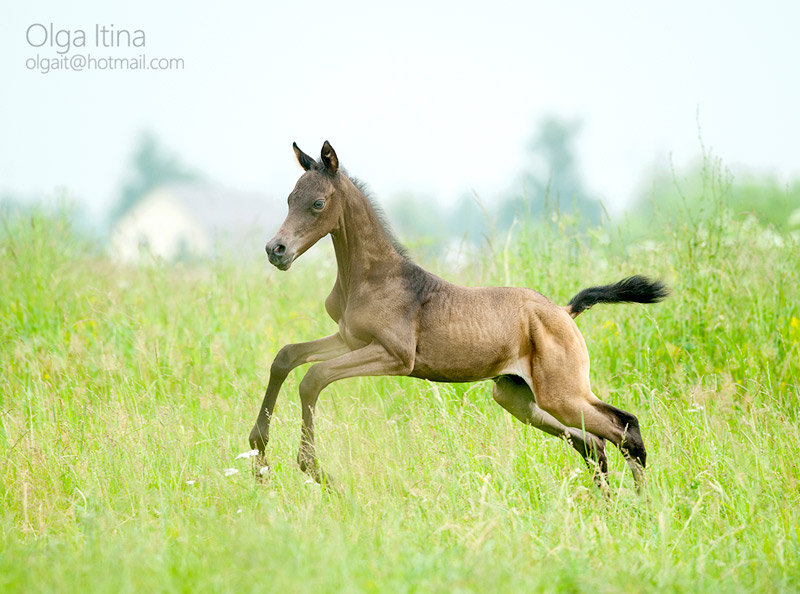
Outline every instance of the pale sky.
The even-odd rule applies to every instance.
[[[0,193],[52,195],[61,186],[98,216],[116,199],[135,140],[142,130],[151,130],[185,163],[224,186],[285,198],[299,174],[291,147],[292,140],[314,156],[328,138],[349,171],[367,182],[384,202],[403,192],[414,192],[449,203],[472,190],[489,202],[513,185],[526,160],[525,150],[540,118],[551,114],[584,122],[577,148],[583,180],[613,210],[619,210],[641,186],[655,166],[669,159],[682,168],[700,154],[699,125],[704,144],[734,170],[773,174],[786,181],[800,176],[800,6],[797,2],[607,2],[485,2],[260,2],[246,0],[224,3],[143,1],[123,4],[101,0],[2,2],[0,31]],[[30,59],[58,57],[58,47],[31,47],[25,32],[36,23],[86,34],[85,47],[72,47],[65,56],[183,58],[183,71],[61,71],[44,74],[27,68]],[[145,48],[95,47],[95,25],[145,32]]]

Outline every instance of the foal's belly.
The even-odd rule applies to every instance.
[[[440,368],[432,368],[423,364],[416,365],[409,377],[423,379],[435,382],[459,383],[466,382],[474,382],[484,380],[502,375],[506,375],[508,372],[504,373],[500,372],[494,373],[488,375],[483,373],[477,374],[475,369],[458,369],[454,367],[448,369]]]
[[[439,340],[435,338],[426,340],[424,337],[417,347],[412,376],[434,381],[457,382],[477,381],[509,373],[510,369],[518,367],[521,353],[518,341],[497,340],[482,342],[451,340]]]
[[[515,372],[530,374],[529,363],[532,345],[528,330],[528,322],[516,297],[504,291],[495,289],[485,291],[467,290],[462,294],[448,295],[422,316],[418,330],[415,360],[412,376],[431,380],[456,382],[481,380]]]

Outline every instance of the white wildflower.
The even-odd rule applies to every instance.
[[[235,459],[240,459],[253,457],[258,455],[259,451],[256,449],[252,449],[252,450],[238,454]]]

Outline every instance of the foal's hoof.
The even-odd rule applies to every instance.
[[[633,471],[634,482],[635,488],[637,495],[642,496],[645,494],[646,480],[646,476],[643,468],[641,467],[635,468],[639,464],[634,462],[634,463],[631,467]]]
[[[271,469],[264,454],[261,453],[254,457],[251,468],[254,478],[258,481],[265,481],[269,476]]]
[[[299,455],[297,461],[301,471],[306,474],[324,489],[328,489],[338,493],[338,489],[335,482],[330,475],[321,469],[316,459],[309,459]]]
[[[332,493],[338,495],[342,495],[343,493],[337,482],[332,479],[331,475],[319,469],[312,475],[313,480],[319,485],[324,493]]]
[[[261,465],[255,464],[253,467],[253,474],[254,478],[258,481],[266,481],[269,476],[271,472],[271,467],[267,464]]]

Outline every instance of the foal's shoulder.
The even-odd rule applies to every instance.
[[[402,274],[403,284],[406,291],[421,303],[426,302],[432,294],[451,284],[445,280],[430,272],[410,260],[404,260],[402,267]]]

